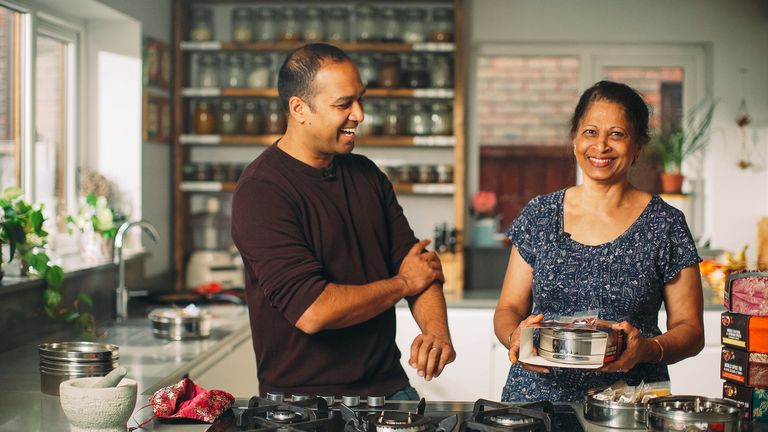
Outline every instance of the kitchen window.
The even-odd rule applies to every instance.
[[[4,6],[0,5],[0,189],[19,184],[20,178],[19,154],[20,150],[19,140],[20,124],[20,75],[21,63],[20,59],[21,47],[22,13]]]

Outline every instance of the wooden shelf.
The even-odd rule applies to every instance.
[[[229,97],[251,97],[274,98],[279,97],[277,88],[206,88],[186,87],[181,90],[181,96],[188,98],[206,98]],[[366,91],[365,96],[375,98],[413,98],[436,99],[452,99],[455,93],[453,89],[435,88],[413,89],[407,89],[399,88],[395,89],[377,88],[371,88]]]
[[[361,146],[382,147],[453,147],[457,139],[453,136],[361,136],[356,138],[356,144]],[[219,135],[214,134],[208,135],[186,134],[179,136],[179,142],[184,145],[271,145],[283,135],[278,134],[256,135],[239,134]]]
[[[286,52],[291,51],[307,43],[302,41],[292,42],[264,42],[242,43],[211,41],[182,41],[180,45],[181,51],[245,51],[262,52],[266,51],[277,52]],[[428,42],[412,44],[402,43],[380,42],[357,43],[347,42],[330,42],[346,52],[455,52],[455,44],[451,42]]]
[[[441,195],[453,195],[455,191],[455,185],[451,183],[393,183],[393,188],[397,194]],[[197,181],[185,181],[180,183],[180,191],[185,192],[231,192],[235,190],[236,182]]]

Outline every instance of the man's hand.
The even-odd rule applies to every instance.
[[[419,294],[435,282],[444,282],[444,277],[441,264],[439,258],[435,252],[423,252],[424,248],[430,243],[430,240],[421,240],[412,247],[401,263],[397,277],[400,277],[405,283],[404,297],[408,297]]]
[[[456,356],[455,352],[449,337],[439,337],[427,334],[419,334],[414,340],[411,346],[411,350],[409,364],[417,370],[418,375],[428,381],[439,376],[447,364],[453,362]]]

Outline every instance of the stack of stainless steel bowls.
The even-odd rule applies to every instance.
[[[39,344],[41,383],[41,392],[52,395],[59,395],[59,386],[61,382],[74,378],[103,376],[107,374],[119,365],[119,348],[115,345],[90,342],[56,342]]]

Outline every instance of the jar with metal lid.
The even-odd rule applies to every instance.
[[[408,121],[407,126],[407,132],[408,134],[417,136],[430,134],[431,130],[431,121],[430,116],[425,107],[421,102],[414,102],[409,108],[407,117]]]
[[[435,180],[439,183],[453,183],[453,177],[454,169],[453,165],[447,164],[440,164],[436,166],[437,179]]]
[[[399,9],[392,7],[385,7],[381,11],[379,31],[381,40],[387,42],[402,42],[402,25],[400,19],[401,14]]]
[[[302,33],[303,40],[309,42],[315,42],[324,40],[325,36],[323,19],[324,19],[323,11],[318,8],[311,7],[306,9],[305,13],[304,22]]]
[[[195,41],[209,41],[213,40],[214,31],[213,24],[213,12],[211,8],[203,7],[196,7],[191,9],[191,20],[189,36],[190,40]]]
[[[400,86],[401,76],[401,69],[400,58],[397,54],[384,55],[380,62],[378,72],[378,78],[377,82],[380,87],[387,88],[397,88]]]
[[[418,183],[435,183],[437,178],[437,173],[434,165],[424,164],[418,166]]]
[[[406,59],[405,71],[403,75],[403,83],[406,88],[425,88],[429,87],[429,73],[427,66],[426,58],[421,54],[409,54]]]
[[[373,54],[365,53],[355,57],[355,62],[363,85],[368,88],[373,88],[377,86],[377,79],[379,71],[378,71],[376,59]]]
[[[211,103],[204,101],[198,101],[195,108],[194,116],[194,134],[211,134],[215,133],[216,128],[215,111]]]
[[[432,25],[430,39],[433,42],[448,42],[453,41],[454,26],[453,21],[453,11],[451,8],[437,7],[432,10]]]
[[[196,164],[190,163],[184,163],[182,166],[182,181],[195,181],[197,173],[197,168]]]
[[[328,10],[328,16],[326,20],[326,37],[329,42],[341,42],[349,40],[349,13],[347,9],[335,7]]]
[[[278,35],[276,15],[274,10],[270,8],[258,8],[255,13],[256,19],[254,26],[254,40],[261,42],[272,42],[276,40]]]
[[[404,123],[402,115],[402,106],[395,100],[389,102],[383,114],[382,134],[392,136],[403,135],[404,131]]]
[[[355,16],[354,25],[355,23],[355,41],[360,42],[368,42],[378,40],[379,38],[377,22],[377,10],[373,7],[365,4],[361,4],[356,7],[354,12]]]
[[[252,9],[245,7],[236,7],[232,9],[231,18],[231,38],[233,42],[240,43],[249,43],[253,38],[253,18]]]
[[[280,16],[280,26],[278,32],[278,40],[283,41],[296,41],[300,40],[301,34],[301,22],[299,12],[294,7],[287,7],[282,9]]]
[[[270,100],[267,107],[267,111],[265,115],[264,128],[264,132],[267,134],[281,134],[285,132],[287,124],[286,119],[286,114],[282,108],[278,100]]]
[[[209,53],[200,54],[197,59],[197,72],[196,86],[203,88],[216,88],[220,86],[220,80],[219,59],[215,54]]]
[[[419,177],[418,169],[418,165],[404,165],[400,167],[399,174],[400,174],[399,179],[400,182],[413,183],[417,182]]]
[[[407,43],[416,43],[425,42],[427,35],[426,10],[422,8],[409,8],[404,11],[402,35],[403,33],[403,41]]]
[[[376,102],[370,102],[366,104],[364,121],[358,125],[358,133],[362,136],[381,135],[383,124],[383,117],[381,104]]]
[[[243,58],[238,54],[231,54],[226,57],[226,65],[223,83],[225,87],[244,87],[246,82],[246,73],[243,64]]]
[[[432,104],[431,123],[431,135],[452,135],[453,131],[452,111],[449,105],[444,102],[437,102]]]
[[[269,56],[264,54],[256,53],[251,56],[248,66],[247,79],[247,86],[251,88],[266,88],[271,86],[271,60]]]
[[[240,122],[240,117],[237,104],[231,101],[223,101],[219,113],[219,132],[222,134],[235,134],[239,132]]]
[[[431,60],[429,70],[430,80],[430,87],[435,88],[449,88],[453,87],[453,70],[450,58],[448,56],[437,54],[432,57]]]
[[[195,169],[196,174],[195,181],[211,181],[213,177],[213,168],[211,163],[205,162],[201,162],[196,164],[196,171]]]
[[[262,133],[263,127],[263,120],[260,105],[257,101],[249,101],[245,103],[243,110],[243,132],[246,134],[258,134]]]
[[[221,182],[228,181],[228,169],[227,164],[223,163],[216,163],[212,165],[212,180]]]

